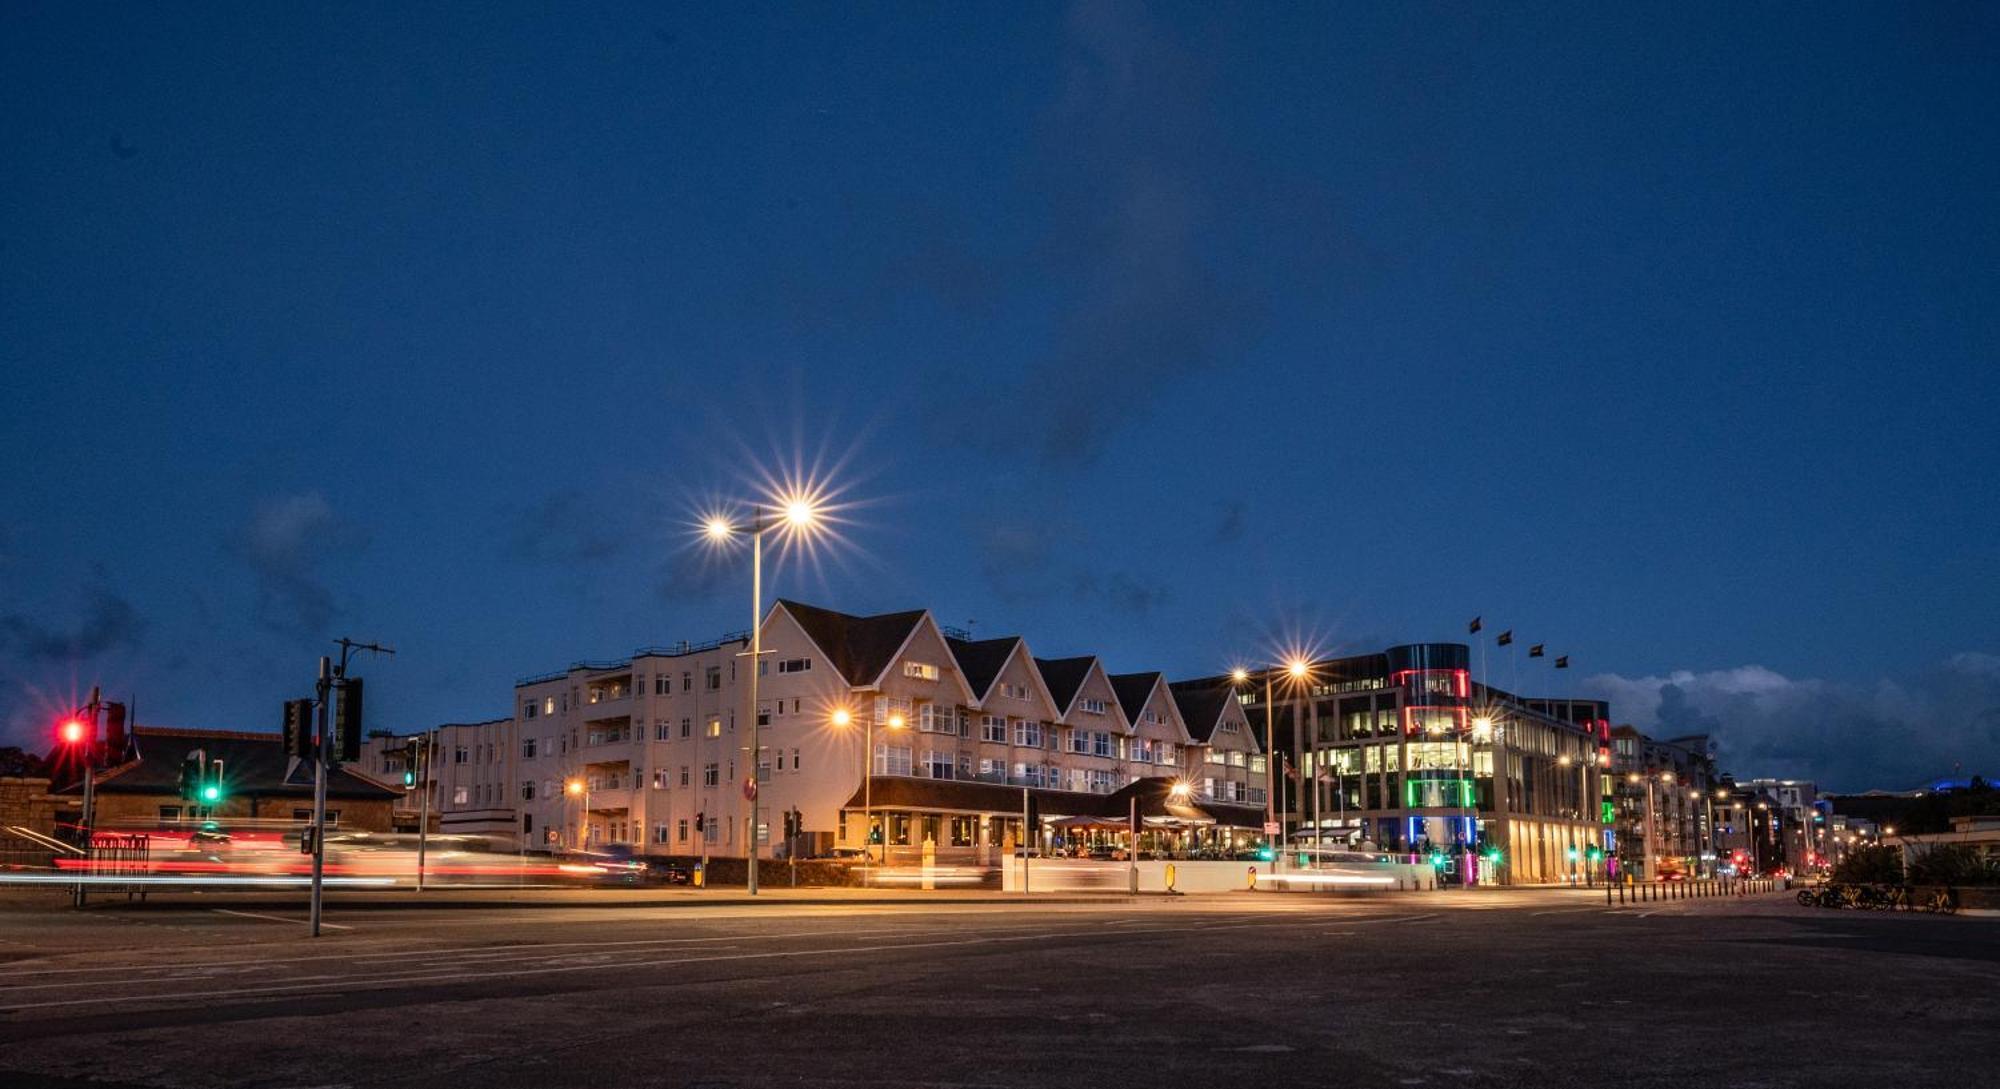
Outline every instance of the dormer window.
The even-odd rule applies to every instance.
[[[905,661],[903,669],[904,676],[911,678],[928,681],[935,681],[939,679],[939,671],[937,666],[931,664],[914,661]]]
[[[1091,714],[1102,715],[1106,713],[1106,701],[1099,699],[1086,698],[1079,701],[1079,707],[1083,712]]]

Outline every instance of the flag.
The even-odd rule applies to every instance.
[[[1476,634],[1480,632],[1482,628],[1482,617],[1475,616],[1470,622],[1468,626],[1468,634]]]
[[[1569,660],[1568,656],[1560,656],[1555,659],[1554,667],[1558,669],[1565,669],[1569,667]]]
[[[1295,782],[1299,781],[1300,778],[1298,770],[1292,763],[1289,758],[1281,754],[1281,762],[1284,766],[1284,774]]]
[[[1513,640],[1513,636],[1511,628],[1499,634],[1497,638],[1497,645],[1505,646],[1511,644]]]
[[[1528,654],[1529,658],[1538,658],[1544,656],[1544,644],[1535,644],[1530,647]]]

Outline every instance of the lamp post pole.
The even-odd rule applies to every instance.
[[[1278,767],[1280,756],[1275,747],[1275,710],[1271,669],[1266,668],[1264,709],[1266,713],[1267,737],[1267,794],[1266,815],[1267,837],[1271,835],[1270,826],[1277,825],[1276,842],[1277,849],[1273,856],[1273,872],[1282,867],[1284,851],[1283,844],[1283,820],[1277,814],[1280,780]]]
[[[744,791],[748,805],[746,828],[746,893],[755,896],[758,891],[758,867],[759,861],[757,816],[761,792],[758,684],[761,667],[761,546],[764,527],[761,509],[753,524],[752,539],[753,578],[753,603],[748,690],[749,704],[749,735],[748,786]]]

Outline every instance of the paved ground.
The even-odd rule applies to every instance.
[[[1801,910],[1782,896],[1669,902],[1611,910],[1584,892],[1454,892],[1349,900],[1267,895],[1030,904],[1001,900],[727,904],[682,900],[610,907],[479,905],[446,910],[335,909],[328,937],[307,942],[296,907],[243,902],[67,912],[17,900],[0,905],[0,1084],[12,1089],[58,1086],[426,1086],[471,1087],[996,1086],[1669,1086],[1812,1087],[1995,1084],[1990,1055],[2000,1017],[2000,920]]]

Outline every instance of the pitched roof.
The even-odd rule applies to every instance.
[[[776,605],[785,609],[818,647],[828,655],[831,663],[851,685],[873,684],[889,666],[894,656],[926,614],[923,609],[859,617],[781,598]]]
[[[947,637],[946,641],[976,701],[983,700],[1016,646],[1022,642],[1020,636],[1007,636],[973,641]]]
[[[1205,744],[1210,740],[1233,695],[1228,687],[1195,683],[1169,684],[1169,689],[1190,736],[1195,742]]]
[[[1108,677],[1128,721],[1137,722],[1155,686],[1162,678],[1162,674],[1156,671],[1114,675]]]
[[[1039,788],[1026,788],[1035,799],[1041,819],[1083,815],[1123,820],[1130,812],[1130,799],[1136,798],[1140,817],[1207,818],[1224,827],[1261,828],[1264,814],[1262,808],[1200,799],[1176,800],[1172,794],[1173,780],[1168,778],[1142,778],[1111,794],[1094,794]],[[904,808],[951,811],[1019,814],[1023,800],[1023,787],[992,783],[938,780],[896,776],[874,777],[871,802],[875,810]],[[859,786],[843,807],[854,811],[870,800]]]
[[[201,748],[209,761],[222,760],[224,781],[232,795],[311,798],[313,791],[311,776],[302,770],[294,782],[284,779],[288,760],[281,735],[275,733],[147,727],[136,727],[133,733],[139,757],[99,776],[95,788],[99,793],[179,795],[182,768],[190,752]],[[403,794],[344,768],[328,779],[328,797],[344,799],[395,799]],[[59,793],[81,793],[80,781]]]
[[[1059,659],[1033,659],[1054,701],[1059,715],[1067,712],[1096,660],[1093,655]]]

